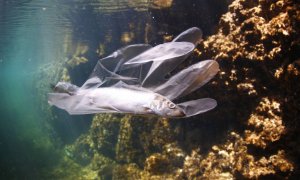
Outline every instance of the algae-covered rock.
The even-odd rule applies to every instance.
[[[152,175],[174,174],[176,174],[181,171],[180,169],[183,165],[184,159],[186,155],[184,151],[179,147],[175,144],[165,144],[163,148],[163,152],[161,153],[155,153],[151,155],[145,160],[144,169],[145,171],[150,173]]]
[[[147,171],[154,175],[159,174],[168,173],[170,163],[168,157],[165,155],[160,154],[156,153],[158,154],[154,154],[148,157],[145,162],[145,171]]]
[[[111,179],[113,174],[113,171],[116,165],[117,165],[115,161],[113,159],[109,158],[106,156],[102,154],[96,153],[93,158],[91,164],[91,168],[93,171],[97,171],[97,177],[101,179]]]
[[[78,164],[68,157],[66,156],[65,156],[59,161],[57,166],[56,166],[52,169],[49,170],[43,174],[43,179],[67,179],[65,180],[72,179],[76,179],[80,180],[89,179],[99,179],[98,176],[98,172],[93,170],[90,165],[84,167]]]
[[[93,11],[96,13],[106,13],[121,12],[125,10],[145,11],[146,11],[150,8],[160,9],[169,8],[173,5],[173,0],[133,0],[129,1],[123,0],[118,1],[104,0],[94,0],[93,3],[94,6]],[[84,3],[86,1],[82,0],[76,0],[76,2],[80,3]]]
[[[278,151],[277,154],[272,155],[267,157],[263,157],[257,158],[249,153],[247,143],[241,136],[236,133],[232,132],[229,137],[227,142],[223,145],[219,146],[213,146],[211,151],[206,157],[202,157],[197,151],[193,151],[191,155],[186,157],[184,164],[184,173],[188,179],[192,179],[197,177],[201,177],[211,179],[226,179],[225,177],[232,179],[239,174],[246,178],[259,178],[257,177],[273,174],[275,174],[279,172],[288,174],[289,172],[293,171],[293,166],[286,158],[285,154],[283,150]]]
[[[230,60],[245,59],[256,61],[272,60],[280,58],[285,54],[289,52],[291,47],[296,46],[299,42],[298,31],[299,33],[299,5],[292,0],[264,1],[235,0],[228,8],[229,11],[221,17],[218,32],[214,35],[210,36],[203,44],[201,49],[204,51],[200,52],[205,56],[212,57],[219,60],[224,59]]]
[[[178,144],[174,143],[170,144],[167,144],[163,146],[163,154],[168,157],[169,160],[173,167],[178,168],[182,167],[184,162],[185,156],[186,158],[186,153]]]
[[[251,115],[248,121],[248,125],[256,127],[253,129],[255,130],[246,130],[245,133],[245,139],[247,143],[256,145],[261,147],[264,148],[266,147],[267,143],[272,142],[279,140],[282,135],[284,134],[285,128],[282,121],[282,117],[280,106],[280,104],[274,100],[271,101],[267,98],[263,98],[256,109],[255,108],[255,113]]]
[[[89,135],[83,134],[85,135],[82,135],[76,140],[74,144],[66,146],[64,150],[66,155],[67,156],[72,159],[73,159],[78,163],[82,165],[86,165],[90,163],[91,159],[92,159],[94,154],[92,145],[93,145],[91,138]]]
[[[90,137],[91,135],[93,149],[98,152],[107,156],[111,158],[115,158],[115,150],[118,138],[118,134],[120,126],[120,120],[119,118],[123,116],[121,116],[109,114],[98,114],[94,116],[91,127],[90,132]]]
[[[113,174],[113,178],[111,179],[142,179],[141,176],[141,171],[137,165],[132,163],[128,163],[130,164],[123,165],[119,165],[115,168]]]

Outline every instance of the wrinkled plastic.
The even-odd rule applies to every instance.
[[[209,98],[201,98],[203,99],[198,99],[178,104],[178,105],[183,111],[185,113],[185,117],[189,117],[206,112],[216,107],[217,105],[217,101],[213,99]]]
[[[181,71],[173,76],[167,81],[161,85],[153,89],[153,91],[164,96],[165,96],[171,100],[175,99],[182,96],[186,95],[198,89],[205,84],[215,76],[219,70],[219,66],[217,62],[213,60],[206,60],[195,64]]]
[[[116,113],[149,114],[154,114],[167,117],[190,117],[205,112],[214,108],[218,103],[214,100],[209,98],[199,99],[181,103],[175,105],[172,100],[186,95],[198,89],[205,84],[215,76],[219,70],[219,66],[217,62],[213,60],[207,60],[199,62],[179,72],[168,79],[164,78],[189,56],[202,37],[202,33],[200,29],[194,27],[185,31],[178,36],[171,42],[158,45],[154,47],[144,44],[139,44],[127,46],[116,51],[110,55],[98,61],[88,80],[80,87],[71,84],[60,82],[55,86],[59,91],[49,94],[48,100],[50,104],[65,110],[70,114]]]

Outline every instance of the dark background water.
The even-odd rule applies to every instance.
[[[45,99],[46,93],[50,91],[50,84],[58,81],[58,75],[62,70],[63,61],[72,58],[79,46],[83,45],[89,48],[83,55],[89,62],[68,70],[75,84],[81,85],[87,77],[95,64],[100,55],[96,53],[100,43],[105,45],[105,52],[102,57],[127,44],[145,43],[145,36],[150,44],[154,45],[162,42],[165,34],[175,35],[188,28],[194,26],[202,28],[205,36],[213,33],[220,17],[227,9],[226,2],[220,3],[216,0],[185,1],[175,0],[171,8],[161,9],[156,9],[149,7],[150,2],[128,6],[126,1],[119,1],[115,4],[109,4],[104,1],[75,1],[67,0],[61,1],[57,0],[47,1],[38,0],[34,1],[28,0],[0,0],[0,103],[0,178],[31,179],[38,178],[45,168],[55,166],[61,156],[61,150],[64,144],[71,143],[83,132],[89,128],[91,116],[70,116],[58,109],[50,109]],[[132,32],[134,36],[129,43],[120,41],[124,32]],[[145,31],[146,27],[150,27],[149,32]]]

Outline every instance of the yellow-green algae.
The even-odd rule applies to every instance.
[[[95,0],[89,4],[93,5],[93,11],[95,12],[108,13],[124,11],[130,9],[128,8],[133,9],[137,11],[146,11],[150,8],[161,9],[171,7],[173,3],[173,0],[133,0],[129,1],[123,0],[116,1],[110,0]],[[75,0],[78,2],[85,2],[82,0]]]

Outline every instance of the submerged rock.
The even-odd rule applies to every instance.
[[[84,134],[79,137],[74,144],[66,146],[64,149],[65,155],[70,158],[74,160],[79,164],[84,165],[86,165],[90,163],[92,158],[94,154],[92,147],[92,142],[89,135]]]
[[[184,171],[188,179],[192,179],[197,177],[201,177],[211,179],[233,179],[239,175],[241,175],[245,178],[256,178],[267,175],[275,174],[279,171],[288,173],[293,170],[293,166],[286,158],[284,151],[280,150],[275,154],[268,157],[262,157],[258,159],[254,156],[250,154],[248,148],[246,140],[236,133],[232,132],[228,140],[224,145],[218,146],[213,146],[211,151],[205,158],[201,158],[198,151],[193,151],[193,153],[185,159],[184,166]]]
[[[235,0],[228,8],[229,11],[221,17],[219,24],[219,28],[216,34],[209,37],[203,44],[201,49],[204,56],[212,57],[220,60],[224,59],[231,60],[246,59],[256,61],[274,60],[280,58],[291,50],[291,48],[297,46],[299,43],[298,31],[299,33],[299,5],[292,0],[264,1]]]
[[[92,4],[94,8],[92,9],[96,12],[100,12],[103,13],[103,12],[107,13],[112,12],[120,12],[133,9],[137,11],[146,11],[150,8],[160,9],[172,7],[173,0],[134,0],[130,1],[122,0],[118,1],[104,0],[94,0]],[[85,2],[82,0],[75,0],[80,3]]]
[[[97,152],[102,152],[100,153],[108,157],[113,158],[115,157],[115,150],[118,138],[118,134],[120,126],[120,119],[118,119],[122,116],[115,116],[111,114],[98,114],[94,116],[90,131],[90,135],[92,140],[93,149]]]

